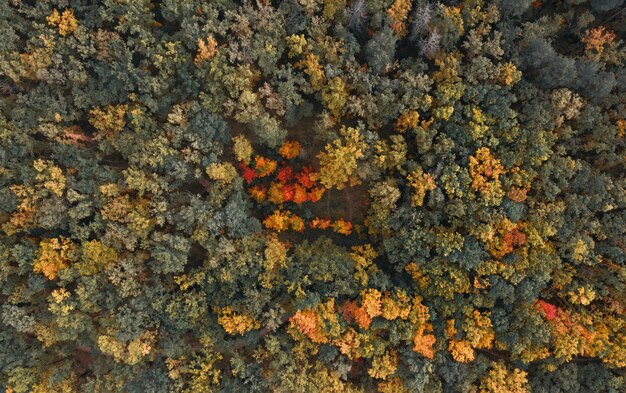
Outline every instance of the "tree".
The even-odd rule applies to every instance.
[[[365,145],[358,129],[350,127],[342,127],[340,131],[341,139],[336,139],[331,144],[327,144],[324,151],[318,155],[320,166],[319,179],[321,184],[328,188],[335,187],[340,190],[349,184],[354,184],[358,181],[353,177],[354,173],[357,168],[357,160],[362,157],[364,153]]]

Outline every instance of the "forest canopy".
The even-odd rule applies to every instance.
[[[623,0],[14,0],[1,0],[0,13],[0,388],[9,392],[365,392],[569,393],[626,391],[626,48],[626,5]]]

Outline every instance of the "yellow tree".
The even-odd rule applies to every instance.
[[[342,127],[340,131],[341,137],[326,145],[325,150],[318,155],[320,163],[319,179],[321,184],[328,188],[336,187],[338,189],[343,189],[348,184],[353,185],[357,183],[354,173],[357,168],[357,160],[362,157],[366,146],[359,132],[359,130],[351,127]]]

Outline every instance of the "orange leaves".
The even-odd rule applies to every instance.
[[[299,142],[295,141],[285,141],[279,150],[279,154],[284,158],[288,160],[292,159],[296,157],[300,154],[301,146]]]
[[[312,167],[306,166],[296,175],[297,182],[306,188],[311,188],[316,185],[317,175]]]
[[[530,190],[531,186],[531,178],[528,172],[523,170],[518,167],[514,167],[509,171],[509,175],[507,177],[507,182],[511,185],[507,193],[508,198],[515,202],[522,202],[527,199],[527,195]]]
[[[268,158],[261,156],[255,156],[255,169],[259,177],[263,177],[267,176],[271,174],[276,170],[277,166],[277,162]]]
[[[496,229],[496,234],[493,234],[488,241],[489,251],[495,258],[499,259],[519,248],[526,243],[526,234],[521,231],[523,224],[519,222],[514,225],[509,219],[504,219],[497,224]]]
[[[419,113],[416,111],[407,111],[398,118],[396,122],[396,129],[402,133],[410,129],[417,127],[419,119]]]
[[[514,186],[513,185],[507,193],[507,197],[513,201],[516,202],[522,202],[526,200],[527,198],[527,193],[531,190],[528,188],[519,188]]]
[[[267,188],[264,187],[259,185],[254,186],[248,190],[249,195],[258,203],[262,203],[267,197]]]
[[[352,223],[346,221],[341,218],[340,218],[333,223],[333,230],[336,232],[347,236],[351,234],[352,230]]]
[[[408,0],[395,0],[391,7],[387,10],[387,13],[392,20],[393,21],[391,26],[394,31],[399,38],[404,37],[407,33],[407,19],[412,6],[412,1]]]
[[[292,202],[296,204],[301,204],[309,200],[309,196],[305,188],[298,184],[291,184],[271,183],[270,188],[268,194],[268,200],[275,204],[281,204],[285,202]]]
[[[325,193],[325,189],[320,187],[318,187],[311,189],[307,194],[307,198],[309,201],[314,203],[319,201]]]
[[[293,169],[292,167],[288,166],[287,166],[280,169],[279,170],[276,177],[279,181],[281,184],[285,184],[292,180],[294,176]]]
[[[352,223],[344,220],[341,218],[333,222],[329,219],[327,219],[316,217],[309,224],[311,228],[324,230],[332,227],[333,231],[347,236],[352,233]]]
[[[328,342],[328,338],[324,332],[321,329],[318,322],[318,317],[315,311],[307,309],[303,310],[298,310],[290,319],[290,326],[307,336],[310,340],[316,343],[321,344]]]
[[[293,185],[294,190],[293,197],[292,201],[297,204],[301,204],[309,200],[309,195],[304,187],[301,186],[297,184]]]
[[[291,185],[284,185],[282,188],[282,195],[283,201],[293,201],[294,199],[295,192],[295,188],[293,184],[289,184]]]
[[[469,342],[465,340],[459,340],[451,339],[447,348],[455,361],[463,363],[467,363],[475,359],[475,355],[474,350]]]
[[[499,161],[492,156],[490,150],[486,147],[482,147],[477,150],[474,156],[469,158],[470,164],[470,173],[473,179],[472,188],[476,191],[482,191],[486,186],[487,188],[488,181],[497,181],[500,174],[504,173],[504,170]]]
[[[289,230],[301,231],[305,230],[305,221],[292,212],[281,210],[284,203],[292,203],[298,206],[307,202],[315,203],[321,200],[326,191],[324,187],[319,186],[318,181],[319,175],[311,166],[303,166],[299,171],[285,161],[278,161],[258,155],[254,157],[254,163],[249,167],[243,159],[252,155],[252,147],[242,136],[238,140],[240,152],[236,154],[241,175],[247,184],[251,184],[255,179],[260,179],[275,174],[273,180],[267,186],[256,184],[248,189],[248,193],[256,202],[260,204],[266,201],[280,207],[273,214],[265,218],[263,223],[266,228],[278,232]],[[314,218],[308,225],[314,229],[327,229],[332,228],[334,232],[348,236],[352,233],[352,223],[341,218],[332,222],[328,219]],[[278,150],[279,155],[286,160],[290,160],[299,156],[301,148],[300,142],[295,141],[286,141]]]
[[[272,215],[268,216],[263,222],[264,226],[277,232],[281,232],[289,229],[300,232],[304,230],[304,221],[299,217],[292,213],[293,212],[285,211],[275,210]]]
[[[327,229],[331,226],[331,222],[330,219],[316,218],[314,218],[310,223],[310,227],[314,229]]]
[[[604,26],[600,26],[590,30],[588,30],[585,34],[581,41],[585,44],[585,51],[593,51],[599,54],[603,52],[605,48],[605,44],[609,44],[613,43],[616,37],[615,33],[606,30]]]
[[[343,317],[347,322],[351,323],[355,322],[360,328],[365,330],[369,329],[372,319],[367,313],[364,307],[357,306],[356,302],[352,301],[347,301],[340,307],[340,311]]]
[[[194,62],[197,65],[203,62],[211,59],[217,54],[218,50],[218,44],[213,36],[209,36],[206,40],[200,39],[197,40],[197,44],[198,48]]]
[[[414,351],[429,359],[434,359],[434,351],[433,346],[437,340],[433,334],[425,334],[426,328],[426,324],[418,329],[413,338],[413,351]]]
[[[372,319],[383,314],[383,300],[381,292],[376,289],[364,289],[361,293],[361,306],[358,306],[356,302],[352,301],[347,301],[340,307],[340,311],[342,314],[344,319],[349,322],[354,322],[361,328],[365,330],[369,329]]]
[[[298,310],[289,320],[291,329],[294,329],[308,337],[313,343],[324,344],[329,342],[331,338],[339,338],[341,330],[336,313],[335,301],[331,298],[324,303],[319,303],[315,309],[308,309]]]

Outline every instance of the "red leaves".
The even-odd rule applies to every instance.
[[[257,172],[252,169],[246,165],[242,163],[239,163],[239,167],[242,171],[242,176],[248,185],[252,182],[253,178],[254,180],[257,176]]]
[[[279,183],[285,184],[292,180],[294,176],[293,169],[291,166],[285,166],[279,170],[276,176],[276,178],[281,182]]]
[[[314,203],[319,201],[325,192],[325,189],[321,187],[316,187],[307,193],[307,197],[309,201]]]
[[[539,300],[537,303],[540,308],[543,312],[545,316],[548,321],[553,319],[556,318],[557,314],[557,310],[556,306],[553,305],[542,300]]]
[[[306,188],[313,188],[316,184],[317,175],[312,167],[303,167],[301,171],[296,175],[297,182],[301,185]]]
[[[269,175],[275,171],[277,167],[277,162],[273,160],[260,156],[256,156],[255,161],[255,168],[257,172],[259,177],[264,177]]]
[[[315,203],[321,200],[326,190],[318,184],[318,174],[312,166],[304,166],[297,173],[292,164],[288,166],[286,161],[278,161],[258,155],[254,157],[254,162],[249,166],[241,162],[237,165],[241,171],[241,175],[247,184],[251,184],[255,180],[275,174],[269,185],[256,184],[248,189],[248,194],[258,203],[269,203],[281,208],[283,204],[289,202],[298,205],[308,202]],[[278,210],[264,220],[266,228],[279,232],[287,230],[303,231],[305,226],[304,220],[291,212]],[[352,233],[352,223],[341,218],[333,222],[329,219],[314,218],[309,224],[310,228],[325,230],[331,228],[334,232],[348,236]],[[291,160],[299,155],[301,147],[297,141],[287,141],[280,148],[278,152],[285,160]]]
[[[307,201],[308,197],[307,193],[305,188],[297,184],[294,184],[293,187],[294,187],[293,202],[297,204],[301,204]]]
[[[288,185],[284,185],[282,188],[283,200],[286,201],[293,201],[295,191],[293,183]]]

